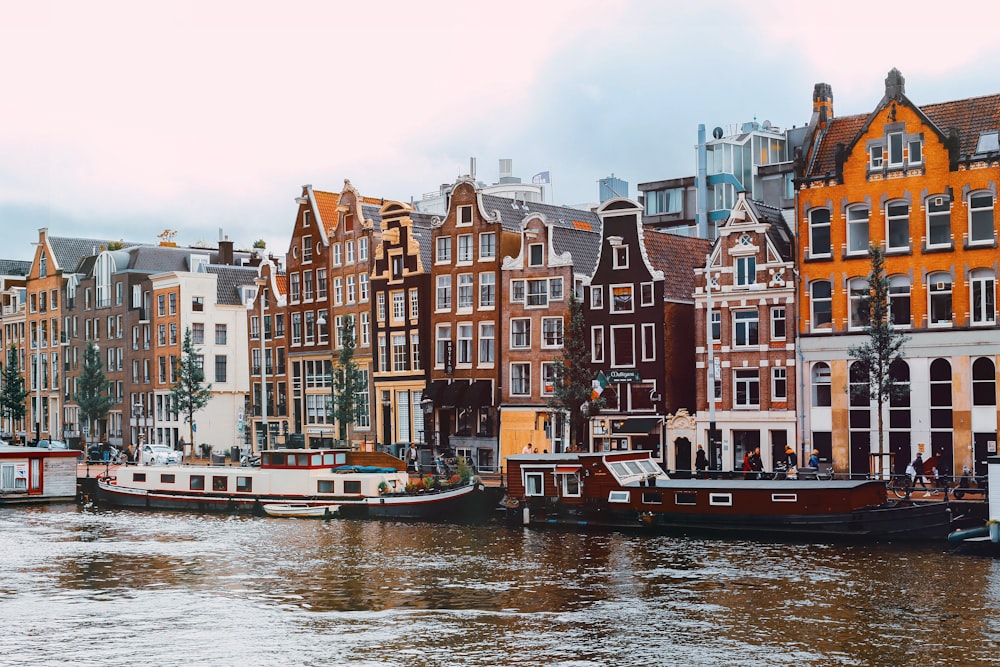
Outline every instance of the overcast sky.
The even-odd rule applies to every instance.
[[[180,245],[218,241],[220,229],[242,249],[262,238],[276,255],[286,252],[301,184],[337,192],[348,178],[363,195],[406,201],[468,172],[469,156],[477,157],[479,180],[495,182],[500,158],[512,158],[515,174],[528,181],[535,172],[550,171],[555,204],[597,202],[597,180],[612,173],[629,182],[633,198],[638,183],[693,174],[697,128],[767,120],[782,128],[808,122],[814,83],[830,83],[837,116],[870,112],[883,94],[885,73],[896,66],[906,78],[906,94],[919,105],[1000,92],[998,2],[929,3],[697,2],[602,0],[467,2],[366,0],[362,2],[173,0],[169,2],[0,0],[0,258],[30,260],[40,227],[53,234],[156,243],[162,230],[173,229]]]

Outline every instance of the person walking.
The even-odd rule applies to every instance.
[[[708,463],[707,456],[702,445],[699,445],[697,448],[695,464],[695,468],[697,472],[697,478],[706,478],[706,471],[708,467]]]
[[[756,447],[749,461],[753,479],[760,479],[763,468],[763,464],[759,447]]]
[[[912,465],[914,472],[914,480],[913,484],[914,488],[919,483],[920,486],[925,489],[925,496],[930,494],[926,493],[928,488],[924,480],[924,461],[920,452],[918,452],[911,465]]]
[[[412,442],[407,452],[408,471],[419,473],[419,464],[418,453],[415,446]]]

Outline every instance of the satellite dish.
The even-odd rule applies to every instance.
[[[771,122],[769,120],[765,120],[763,123],[763,127],[765,130],[769,130],[773,127]]]
[[[715,127],[713,131],[713,137],[716,139],[721,139],[723,136],[723,129],[720,127]]]

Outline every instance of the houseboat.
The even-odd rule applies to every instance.
[[[993,492],[988,494],[988,518],[984,525],[976,526],[953,531],[948,538],[950,542],[963,548],[975,551],[982,551],[994,554],[1000,554],[1000,493]],[[1000,489],[1000,456],[988,456],[987,461],[987,489]]]
[[[660,467],[648,451],[616,451],[595,453],[520,455],[507,457],[507,497],[508,519],[531,526],[559,525],[706,533],[722,536],[759,536],[880,539],[946,539],[950,523],[950,510],[946,502],[921,503],[888,499],[885,483],[877,480],[754,480],[732,479],[671,479]]]
[[[50,502],[75,500],[77,493],[77,461],[81,452],[69,449],[58,449],[1,445],[0,450],[0,504]]]
[[[295,516],[443,520],[464,521],[483,517],[498,505],[498,494],[489,492],[478,479],[446,485],[433,484],[427,489],[420,479],[420,491],[415,490],[403,461],[382,452],[357,452],[348,450],[282,449],[262,452],[260,467],[179,465],[120,467],[99,477],[97,481],[97,501],[113,505],[144,508],[267,514],[275,516]]]

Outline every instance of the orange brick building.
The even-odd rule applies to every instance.
[[[885,81],[885,94],[870,113],[835,118],[831,88],[826,83],[815,86],[809,139],[797,158],[798,298],[802,305],[799,326],[800,367],[807,390],[802,401],[806,447],[815,446],[832,459],[837,471],[859,474],[892,469],[901,472],[918,451],[939,455],[943,472],[960,471],[963,465],[985,466],[985,456],[996,452],[997,426],[996,369],[1000,345],[996,324],[997,231],[995,211],[1000,168],[1000,94],[919,106],[906,96],[902,74],[892,69]],[[880,452],[875,403],[851,397],[850,385],[867,385],[867,378],[846,350],[864,341],[866,277],[870,270],[869,243],[880,244],[886,255],[886,273],[890,282],[890,308],[895,326],[910,337],[903,349],[904,361],[892,370],[898,382],[909,385],[909,394],[884,405],[884,447]]]

